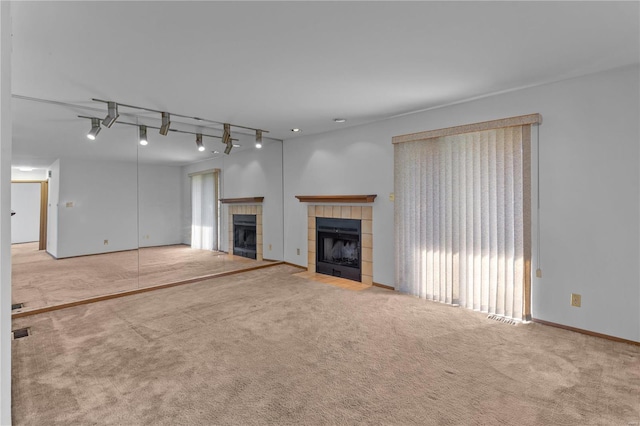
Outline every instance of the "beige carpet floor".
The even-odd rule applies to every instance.
[[[196,250],[184,245],[154,247],[104,254],[61,259],[55,259],[43,251],[38,251],[38,242],[12,245],[12,303],[24,303],[25,307],[21,312],[39,308],[58,305],[98,296],[149,287],[186,280],[197,277],[244,269],[269,263],[207,250]]]
[[[13,327],[31,327],[32,336],[12,341],[14,425],[285,425],[364,424],[419,425],[627,425],[640,422],[640,348],[537,324],[514,326],[488,319],[485,315],[373,287],[362,291],[347,290],[292,275],[300,270],[284,265],[13,320]]]

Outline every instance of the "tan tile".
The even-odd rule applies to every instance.
[[[332,207],[330,206],[319,206],[323,209],[322,211],[322,215],[319,217],[331,217],[332,213]]]
[[[257,213],[258,214],[262,214],[263,205],[262,207],[262,205],[258,205],[256,209]]]
[[[332,212],[332,216],[330,217],[336,218],[340,218],[341,216],[341,206],[333,206]]]
[[[261,214],[257,215],[256,216],[256,224],[258,224],[262,225],[263,221],[263,218]]]
[[[249,206],[249,214],[256,214],[257,212],[256,206],[255,205],[253,206]]]
[[[361,244],[362,248],[371,248],[373,247],[373,243],[372,234],[362,234],[362,239]]]
[[[315,206],[308,206],[308,217],[311,218],[315,218]]]
[[[372,262],[370,262],[362,261],[362,275],[365,275],[372,276],[373,273],[372,268]]]
[[[372,234],[372,220],[362,220],[361,223],[361,232],[364,234]]]
[[[314,241],[315,243],[316,237],[316,231],[312,229],[308,229],[308,241]]]
[[[308,263],[309,265],[313,264],[315,265],[315,260],[316,262],[315,255],[316,255],[315,252],[308,252],[307,257]],[[315,267],[314,268],[313,267],[315,273]]]
[[[364,248],[363,246],[361,255],[362,257],[362,261],[371,262],[373,261],[372,254],[372,248]]]
[[[309,240],[308,243],[308,252],[316,252],[316,242],[311,240]]]
[[[362,207],[360,206],[352,206],[351,209],[351,218],[354,219],[361,219],[362,217]]]
[[[263,227],[262,229],[262,224],[257,224],[256,227],[256,233],[258,234],[262,234],[263,232],[262,233]]]
[[[352,218],[351,217],[351,207],[349,206],[342,206],[341,209],[341,218],[346,219]]]
[[[361,279],[363,284],[371,286],[373,282],[372,277],[373,276],[366,275],[362,275]]]
[[[315,215],[313,216],[319,217],[323,217],[324,213],[324,208],[323,206],[315,205]]]
[[[372,207],[370,206],[364,206],[366,207],[362,207],[362,219],[365,220],[372,220]]]
[[[256,257],[257,262],[258,261],[262,261],[263,259],[263,257],[261,253],[258,253]]]
[[[259,234],[256,236],[256,240],[257,244],[261,244],[263,243],[262,239],[263,241],[262,235]]]

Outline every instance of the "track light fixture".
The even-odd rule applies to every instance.
[[[117,103],[113,102],[107,102],[108,108],[108,113],[106,117],[102,120],[102,124],[108,128],[110,128],[119,116],[118,111],[118,107]]]
[[[233,147],[234,146],[230,143],[229,142],[226,146],[226,147],[224,151],[225,154],[229,155]]]
[[[259,149],[262,148],[262,130],[256,130],[256,138],[255,147]]]
[[[92,124],[91,130],[87,133],[87,138],[91,140],[95,140],[97,136],[101,129],[100,124],[100,119],[96,118],[91,118],[91,126]]]
[[[228,145],[231,143],[230,124],[228,123],[224,123],[223,126],[223,132],[222,141],[223,143]]]
[[[196,135],[196,144],[198,148],[199,151],[204,151],[205,149],[204,144],[203,146],[202,134],[198,133]]]
[[[162,135],[166,136],[168,133],[170,125],[170,114],[167,112],[163,112],[161,113],[162,119],[162,123],[159,132]]]
[[[147,126],[143,125],[140,125],[139,128],[139,141],[140,145],[146,146],[148,144],[147,133]]]

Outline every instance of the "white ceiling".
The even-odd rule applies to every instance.
[[[269,130],[269,136],[280,140],[296,136],[289,129],[299,127],[306,134],[320,133],[489,94],[553,81],[639,62],[639,2],[163,2],[52,2],[12,2],[13,34],[13,94],[79,105],[79,109],[14,98],[14,163],[45,163],[58,155],[84,156],[83,150],[108,158],[135,151],[136,128],[122,125],[103,130],[94,143],[84,137],[91,123],[75,117],[80,113],[104,117],[106,109],[92,97]],[[142,154],[152,160],[183,164],[212,155],[210,149],[223,147],[217,140],[204,138],[209,148],[205,153],[197,153],[193,136],[171,134],[165,138],[150,130],[150,146],[159,150]],[[148,124],[157,125],[157,116],[146,114]],[[243,148],[252,147],[251,137],[244,137]],[[335,117],[348,118],[345,124],[333,123]]]

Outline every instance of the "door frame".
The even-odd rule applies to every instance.
[[[40,183],[40,218],[39,241],[39,250],[46,250],[47,239],[48,201],[48,180],[12,180],[11,183]]]

